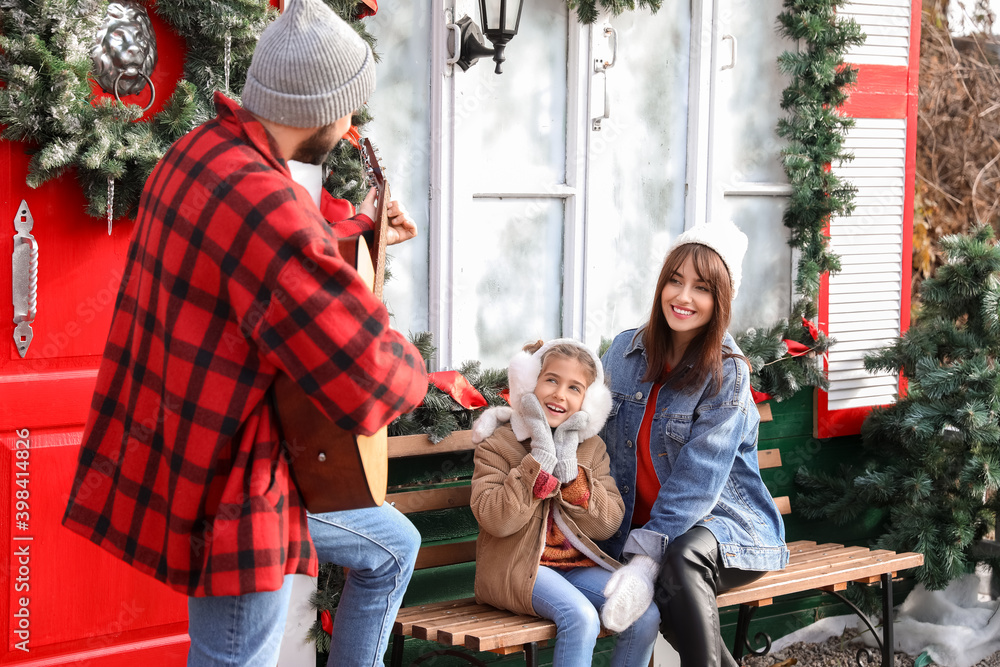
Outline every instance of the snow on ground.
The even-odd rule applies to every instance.
[[[944,591],[929,591],[919,584],[897,609],[894,630],[895,651],[909,656],[897,656],[896,665],[912,665],[915,657],[926,652],[935,665],[946,667],[1000,667],[1000,618],[997,601],[983,598],[979,593],[981,583],[978,575],[971,575],[955,581]],[[796,658],[799,665],[828,665],[855,664],[853,658],[862,642],[877,652],[877,645],[861,621],[852,615],[825,618],[775,641],[770,654],[763,658],[749,658],[745,664],[749,667],[765,667],[790,658]],[[881,626],[873,620],[880,632]],[[863,630],[860,640],[856,637]],[[849,662],[841,662],[849,656]]]

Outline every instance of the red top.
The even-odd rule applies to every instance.
[[[659,383],[653,385],[648,396],[643,417],[637,439],[637,458],[636,499],[631,521],[633,525],[642,526],[649,522],[651,510],[660,490],[661,484],[654,470],[649,446],[652,421],[655,413],[658,394],[663,384]]]
[[[428,380],[420,354],[400,333],[391,329],[385,308],[338,253],[335,235],[352,235],[373,225],[365,215],[329,227],[303,188],[294,183],[265,127],[232,101],[216,93],[217,117],[184,136],[167,151],[146,182],[63,524],[141,570],[188,596],[226,596],[279,589],[285,574],[318,572],[304,509],[280,452],[276,418],[268,392],[278,371],[286,372],[310,394],[322,411],[344,429],[369,434],[421,402]],[[348,210],[324,192],[322,206],[324,215]]]

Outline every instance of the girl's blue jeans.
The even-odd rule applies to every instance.
[[[320,562],[330,562],[350,568],[334,619],[329,665],[340,667],[381,667],[393,622],[412,572],[420,542],[420,535],[406,517],[387,503],[380,507],[308,516],[309,528]],[[188,659],[188,667],[274,667],[277,661],[291,590],[291,576],[286,576],[283,587],[277,591],[225,597],[189,598],[189,632],[191,643]]]
[[[599,567],[585,567],[562,571],[540,565],[532,596],[532,603],[536,613],[555,622],[557,631],[553,661],[553,667],[588,667],[593,664],[593,653],[600,630],[600,609],[605,601],[603,590],[612,573]],[[618,636],[610,663],[611,667],[648,667],[659,628],[659,613],[655,605],[651,604],[637,621]]]

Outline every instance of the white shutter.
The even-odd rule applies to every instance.
[[[852,48],[845,57],[845,61],[857,64],[892,65],[907,66],[910,43],[910,25],[912,6],[912,0],[855,0],[844,5],[837,11],[839,16],[850,17],[857,21],[867,38],[863,45]]]
[[[830,382],[828,409],[837,410],[887,404],[895,401],[899,378],[894,374],[869,375],[863,368],[864,354],[890,343],[899,335],[901,317],[902,271],[906,158],[906,119],[857,118],[845,141],[845,151],[855,155],[855,160],[832,165],[834,173],[857,187],[854,214],[832,218],[830,225],[831,250],[840,256],[843,271],[829,278],[828,334],[839,341],[828,352],[828,369]]]

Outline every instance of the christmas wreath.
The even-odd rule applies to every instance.
[[[187,51],[183,77],[160,111],[147,120],[142,107],[103,93],[92,79],[91,52],[109,4],[107,0],[0,0],[0,122],[2,139],[28,142],[32,154],[26,183],[33,188],[73,168],[89,204],[87,213],[98,218],[134,217],[142,187],[157,162],[172,143],[199,124],[214,116],[212,97],[216,89],[234,98],[243,87],[252,54],[261,32],[278,13],[266,0],[215,0],[207,3],[188,0],[156,0],[154,12],[186,41]],[[366,191],[363,168],[358,153],[344,140],[330,156],[326,187],[336,196],[359,202]],[[371,45],[375,41],[358,19],[371,14],[374,0],[325,0],[338,14],[348,20]],[[354,120],[358,126],[368,121],[368,116],[364,109]]]

